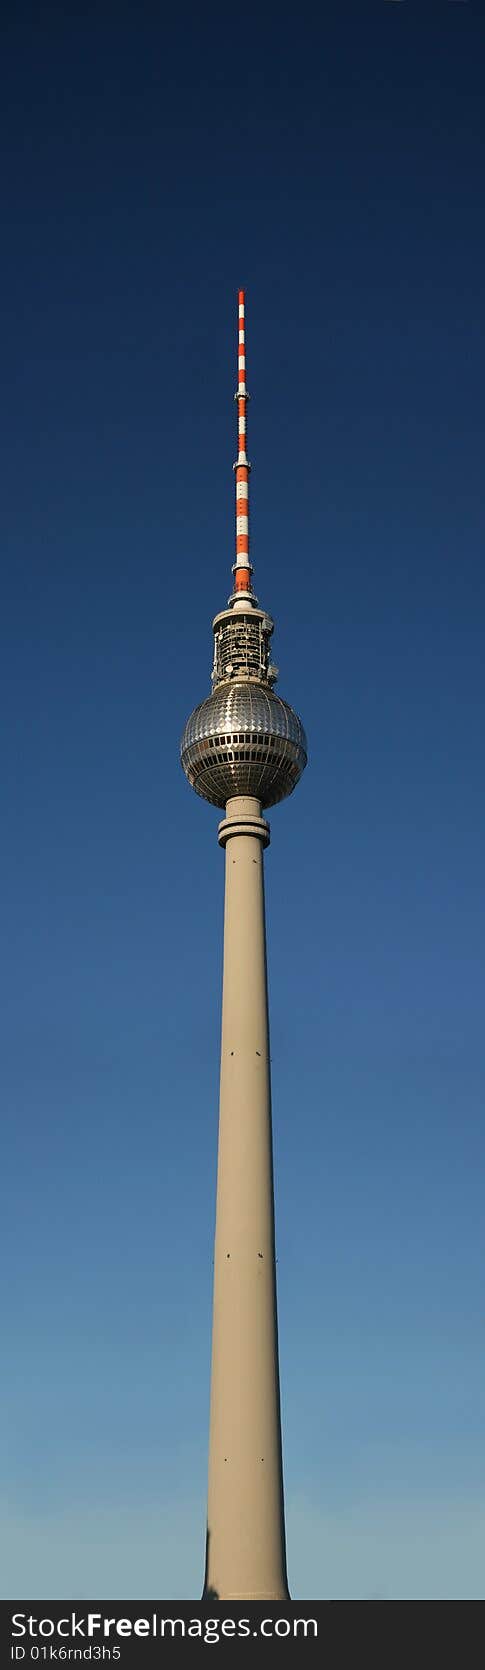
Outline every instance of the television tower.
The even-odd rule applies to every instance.
[[[263,853],[271,835],[262,811],[292,793],[306,764],[306,737],[298,715],[273,691],[278,672],[271,660],[269,645],[275,624],[254,595],[249,553],[246,360],[244,290],[238,291],[238,453],[234,467],[236,487],[236,559],[233,567],[234,587],[226,608],[213,620],[214,650],[212,693],[191,713],[181,740],[181,762],[190,785],[205,799],[226,811],[217,833],[225,854],[225,909],[219,1131],[214,1280],[206,1568],[204,1597],[238,1600],[287,1598],[278,1356],[270,1074],[263,870]]]

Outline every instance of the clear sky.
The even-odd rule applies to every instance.
[[[300,711],[309,736],[309,766],[294,797],[273,811],[266,867],[272,1046],[281,1371],[290,1587],[295,1598],[484,1598],[483,1246],[484,940],[483,185],[485,22],[476,4],[327,6],[317,22],[309,6],[183,7],[178,21],[158,3],[32,7],[19,1],[3,24],[2,453],[3,902],[2,1087],[2,1593],[8,1597],[198,1597],[204,1556],[224,863],[216,841],[218,814],[188,790],[177,755],[185,717],[209,690],[213,619],[232,587],[236,288],[246,285],[253,554],[256,593],[275,616],[279,691]]]

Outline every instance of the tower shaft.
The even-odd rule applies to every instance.
[[[209,1466],[207,1562],[205,1591],[223,1599],[287,1599],[278,1360],[270,1074],[263,867],[263,851],[270,838],[259,800],[242,795],[228,799],[225,818],[219,827],[219,839],[226,851],[223,993],[218,1168],[215,1247]]]

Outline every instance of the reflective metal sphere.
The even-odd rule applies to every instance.
[[[224,808],[229,798],[238,795],[250,795],[259,799],[263,807],[269,807],[289,795],[296,785],[307,763],[306,738],[300,719],[290,706],[267,685],[258,682],[234,680],[217,685],[213,693],[195,709],[186,724],[181,743],[181,763],[189,782],[199,795],[219,807]]]

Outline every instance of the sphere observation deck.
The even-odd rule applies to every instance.
[[[186,724],[181,743],[181,763],[190,784],[198,794],[216,806],[224,808],[230,796],[251,795],[259,799],[263,809],[275,804],[293,791],[307,762],[306,739],[301,721],[291,707],[273,691],[268,682],[237,678],[217,685],[212,694],[195,709]]]

